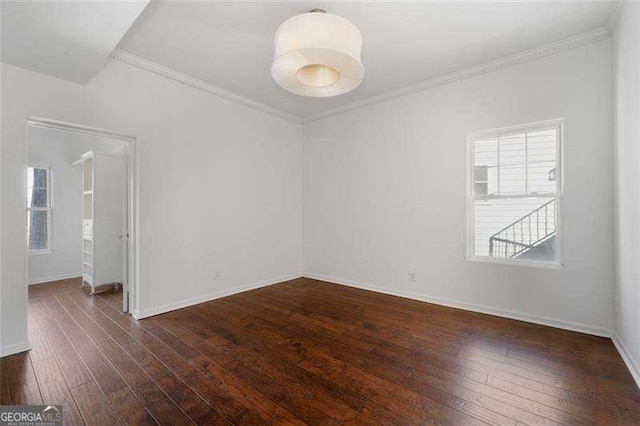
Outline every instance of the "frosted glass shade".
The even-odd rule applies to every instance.
[[[271,71],[273,79],[287,91],[300,95],[314,97],[327,97],[339,95],[351,91],[361,83],[364,77],[364,68],[361,61],[362,39],[360,31],[350,22],[342,17],[325,13],[310,12],[295,16],[282,23],[276,31],[274,60]]]

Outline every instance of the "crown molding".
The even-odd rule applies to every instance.
[[[134,67],[150,73],[226,99],[239,104],[253,108],[266,113],[299,123],[307,123],[320,120],[327,117],[354,110],[378,103],[429,89],[497,71],[582,47],[610,38],[621,9],[622,1],[616,1],[612,7],[606,26],[555,42],[482,64],[440,76],[424,80],[414,84],[356,101],[316,114],[302,118],[265,104],[229,91],[214,85],[140,57],[120,49],[116,49],[110,54],[111,59]]]
[[[262,112],[299,123],[302,121],[299,117],[262,103],[242,96],[188,75],[174,70],[120,49],[116,49],[110,54],[110,58],[115,61],[126,64],[144,71],[164,78],[223,98],[236,103],[253,108]]]
[[[496,60],[451,73],[429,79],[394,90],[349,103],[339,107],[303,118],[302,123],[308,123],[338,114],[358,109],[374,104],[444,85],[497,71],[585,46],[610,38],[611,34],[608,28],[601,27],[594,30],[512,55]]]
[[[618,24],[619,19],[623,5],[626,2],[622,0],[614,0],[609,13],[605,26],[609,31],[612,36]]]

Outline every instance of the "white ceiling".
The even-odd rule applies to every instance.
[[[605,26],[613,7],[613,2],[596,0],[487,2],[481,1],[416,2],[412,1],[329,2],[325,1],[179,1],[145,0],[89,0],[63,1],[2,1],[1,58],[4,62],[80,83],[86,83],[101,69],[114,47],[234,93],[304,119],[364,99]],[[351,20],[362,32],[364,40],[363,57],[366,73],[364,82],[351,93],[332,98],[306,98],[283,91],[271,78],[270,69],[273,58],[273,36],[280,23],[292,16],[318,7]]]
[[[243,96],[304,118],[365,98],[539,46],[604,26],[612,9],[612,1],[526,2],[328,2],[324,1],[254,2],[170,2],[152,1],[117,47],[123,50]],[[273,35],[279,24],[289,17],[317,7],[349,19],[361,30],[364,39],[363,60],[366,70],[365,81],[353,92],[333,98],[306,98],[291,94],[278,87],[271,78],[270,69],[273,58]]]
[[[85,0],[83,1],[3,1],[1,5],[1,58],[3,62],[79,83],[85,83],[101,70],[107,60],[109,55],[150,0],[123,0],[115,2]]]

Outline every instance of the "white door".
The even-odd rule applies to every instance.
[[[96,258],[95,267],[94,285],[98,286],[106,284],[123,283],[123,308],[127,292],[127,265],[126,248],[127,244],[126,231],[126,213],[127,207],[126,196],[127,166],[126,157],[120,156],[95,153],[94,159],[94,250]]]

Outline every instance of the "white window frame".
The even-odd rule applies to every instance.
[[[27,251],[29,255],[44,254],[48,254],[53,253],[54,249],[53,244],[53,199],[54,201],[53,192],[54,191],[53,174],[52,169],[50,165],[29,165],[27,169],[27,174],[30,168],[45,169],[47,172],[47,181],[48,185],[47,190],[47,207],[29,207],[27,200],[26,203],[27,219],[30,211],[47,211],[47,249],[29,249],[29,235],[27,232]]]
[[[466,256],[468,261],[544,268],[559,269],[563,268],[563,216],[564,163],[563,159],[564,133],[564,118],[544,121],[470,133],[467,137],[467,213],[466,236]],[[476,195],[474,181],[475,152],[474,145],[475,140],[497,137],[504,137],[515,134],[553,128],[557,127],[556,162],[556,193],[536,193],[534,197],[530,194],[524,195]],[[475,201],[485,199],[512,199],[515,198],[555,198],[556,204],[556,259],[551,261],[512,259],[475,255]]]

